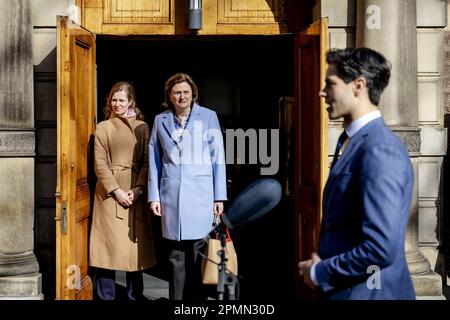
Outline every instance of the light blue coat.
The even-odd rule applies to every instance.
[[[223,139],[216,113],[213,111],[194,104],[180,142],[172,135],[175,131],[174,117],[172,111],[166,111],[156,116],[154,122],[149,145],[149,166],[148,201],[160,201],[162,214],[162,237],[172,240],[180,240],[199,239],[205,237],[211,230],[213,219],[213,202],[227,200],[226,183],[226,169]]]

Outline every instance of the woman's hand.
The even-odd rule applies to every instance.
[[[152,201],[150,204],[150,208],[153,213],[157,216],[161,216],[161,208],[160,201]]]
[[[143,188],[140,186],[138,186],[133,188],[128,192],[128,196],[131,201],[136,201],[139,197],[139,196],[143,194]]]
[[[221,215],[223,213],[224,207],[223,202],[214,202],[214,204],[213,208],[214,214],[219,215]]]
[[[128,207],[132,205],[133,201],[134,200],[130,199],[129,193],[126,192],[121,189],[117,189],[113,192],[115,196],[117,202],[124,207]]]

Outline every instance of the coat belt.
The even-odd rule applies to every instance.
[[[136,174],[137,173],[138,173],[137,163],[128,162],[124,162],[126,163],[111,163],[109,166],[110,170],[112,170],[115,177],[119,171],[131,170],[134,170]],[[116,217],[120,219],[124,219],[123,212],[124,210],[116,200]]]
[[[115,175],[118,171],[122,171],[132,169],[137,173],[138,171],[137,164],[135,163],[130,162],[126,163],[112,163],[109,165],[110,169],[111,170],[115,172]]]

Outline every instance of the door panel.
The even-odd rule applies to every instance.
[[[320,224],[322,209],[322,193],[325,183],[328,169],[327,152],[327,132],[328,122],[325,107],[318,95],[325,78],[325,53],[328,48],[327,29],[327,21],[325,17],[311,25],[308,29],[297,35],[295,52],[296,66],[296,88],[295,92],[296,110],[295,116],[298,127],[296,134],[296,190],[296,194],[300,196],[296,198],[296,254],[297,261],[309,259],[312,252],[317,251],[318,241],[320,233]],[[297,272],[297,297],[302,298],[312,298],[302,281]]]
[[[97,34],[134,35],[147,35],[151,34],[166,35],[188,35],[192,32],[188,29],[189,0],[74,0],[80,9],[82,25]],[[202,35],[220,34],[224,35],[237,34],[282,34],[288,32],[299,31],[309,21],[314,1],[284,0],[209,0],[202,2],[202,28],[198,33]]]
[[[66,17],[58,17],[57,23],[57,164],[56,213],[56,299],[92,299],[92,282],[88,274],[88,240],[90,220],[90,191],[88,183],[88,163],[89,141],[94,131],[95,113],[95,38],[93,34],[77,25]]]

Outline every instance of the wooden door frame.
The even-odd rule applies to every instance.
[[[322,193],[328,174],[328,138],[327,134],[328,124],[323,98],[320,102],[321,110],[320,108],[321,130],[322,134],[320,138],[321,153],[320,157],[321,161],[320,166],[320,192],[318,193],[320,206],[318,207],[317,220],[319,226],[322,214]],[[327,18],[324,18],[312,24],[304,31],[300,34],[320,36],[320,53],[325,52],[328,47],[328,32],[327,28],[328,22]],[[58,235],[60,232],[61,213],[63,199],[57,197],[57,207],[55,220],[57,221],[57,247],[62,248],[61,239]],[[66,78],[62,79],[58,77],[57,82],[58,100],[58,104],[62,103],[61,96],[70,95],[70,92],[64,91],[63,87],[67,87],[62,84],[70,81]],[[69,174],[70,158],[63,162],[58,155],[57,160],[57,164],[59,168],[64,168],[61,173],[63,176]],[[75,297],[75,293],[67,295],[62,294],[61,290],[62,282],[64,281],[63,277],[57,277],[56,283],[57,287],[57,298],[67,297],[70,299]],[[325,78],[325,72],[326,66],[325,55],[321,53],[320,60],[320,81],[323,85]],[[63,51],[67,60],[70,61],[69,50],[62,45],[63,42],[61,38],[58,38],[57,52],[59,57]],[[64,186],[64,177],[60,176],[58,178],[57,190],[62,196],[65,188],[70,191],[70,187]],[[61,133],[71,128],[58,128],[58,146],[60,142]],[[296,165],[296,180],[301,174],[300,169]],[[301,146],[301,144],[296,143],[296,154],[298,154]],[[61,261],[57,258],[57,268],[61,268]],[[318,239],[320,232],[320,227],[315,231]],[[298,210],[296,204],[296,220],[298,217]],[[62,66],[58,64],[58,70],[67,66]],[[296,157],[296,163],[299,164],[298,155]],[[296,221],[296,225],[300,225],[301,221]],[[299,88],[297,82],[295,90]],[[93,95],[96,96],[96,90],[94,90]],[[300,67],[296,64],[296,70]],[[301,246],[301,238],[298,239]],[[301,141],[299,136],[297,141]],[[65,147],[70,149],[70,145]],[[300,181],[296,181],[297,186]],[[272,36],[278,36],[276,33]],[[69,112],[67,109],[63,112]],[[58,120],[61,115],[58,114]],[[234,35],[238,37],[241,35]],[[299,134],[297,129],[297,136]]]
[[[316,212],[314,224],[316,226],[314,238],[316,239],[312,251],[318,251],[318,240],[320,236],[320,228],[322,216],[322,207],[323,191],[329,172],[328,149],[328,117],[326,111],[324,99],[320,99],[320,108],[319,112],[320,124],[320,135],[319,139],[320,149],[320,157],[319,169],[319,183],[316,187],[314,197],[316,197]],[[302,180],[302,160],[301,156],[302,142],[301,129],[297,126],[296,133],[295,155],[296,163],[295,179],[296,193],[296,215],[295,219],[296,237],[296,256],[297,262],[302,260],[309,259],[310,252],[303,252],[304,233],[302,232],[303,228],[303,215],[301,207],[301,202],[306,197],[301,194]],[[329,48],[328,29],[328,18],[321,18],[313,23],[306,29],[298,34],[295,45],[296,55],[299,55],[299,50],[303,41],[309,41],[318,40],[320,44],[320,59],[319,63],[320,69],[320,86],[322,87],[325,81],[326,73],[326,52]],[[301,114],[303,109],[301,103],[301,72],[300,57],[296,57],[295,61],[296,75],[295,79],[296,115],[297,124],[301,127]],[[295,280],[296,278],[296,292],[297,298],[306,299],[315,298],[305,291],[305,285],[296,268]],[[302,35],[307,36],[302,39]],[[316,97],[319,99],[318,92]]]
[[[79,43],[81,47],[85,46],[93,51],[91,64],[94,68],[91,81],[94,89],[90,98],[96,105],[95,86],[96,82],[95,69],[95,35],[71,21],[67,17],[57,16],[57,23],[57,160],[56,211],[56,299],[92,299],[92,282],[88,275],[81,278],[78,265],[74,264],[79,254],[76,244],[75,223],[79,220],[89,219],[79,211],[82,206],[78,206],[78,201],[84,201],[84,209],[86,199],[77,199],[77,190],[87,187],[83,185],[77,186],[77,144],[69,140],[61,137],[77,137],[76,117],[74,105],[77,101],[72,87],[75,80],[75,76],[73,68],[76,58],[71,46],[71,40]],[[93,132],[95,123],[87,123],[87,131]],[[74,30],[79,30],[84,33],[83,39],[78,38]],[[88,110],[88,119],[95,119],[92,110]]]

